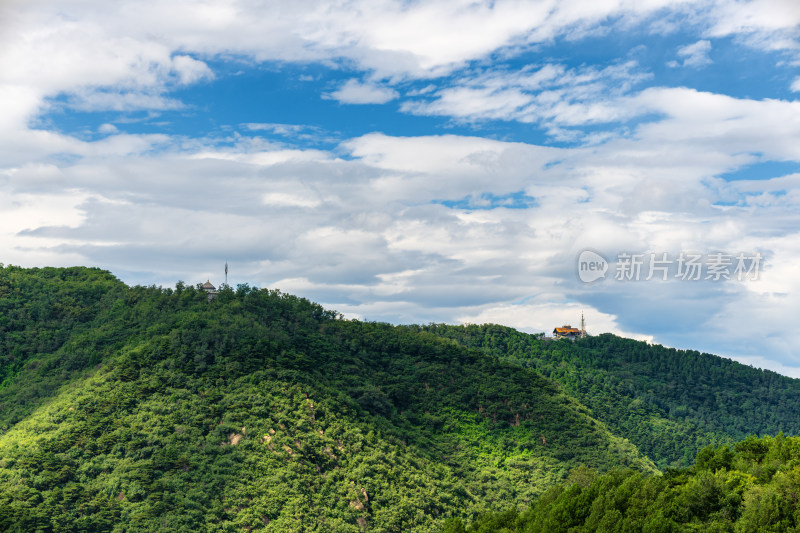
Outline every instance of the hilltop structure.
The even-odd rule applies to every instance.
[[[553,331],[553,338],[565,338],[573,340],[576,338],[582,338],[587,336],[585,325],[585,321],[583,313],[581,315],[581,325],[580,329],[572,327],[571,325],[564,325],[561,327],[556,327]]]
[[[209,301],[216,297],[218,293],[215,286],[209,282],[211,281],[207,279],[207,282],[202,285],[201,288],[203,290],[207,293]]]
[[[561,327],[556,327],[553,331],[553,336],[556,338],[565,338],[572,339],[577,338],[581,336],[581,330],[573,327],[570,325],[564,325]]]

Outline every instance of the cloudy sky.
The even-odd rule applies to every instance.
[[[538,333],[586,317],[589,333],[608,331],[677,347],[707,351],[800,377],[800,60],[800,4],[795,0],[497,0],[493,1],[289,0],[3,0],[0,9],[0,262],[28,266],[90,265],[108,269],[129,284],[222,283],[225,260],[230,264],[230,284],[245,283],[306,296],[348,316],[396,323],[495,322]],[[579,258],[585,249],[606,274],[588,284]],[[698,272],[685,270],[691,257]]]

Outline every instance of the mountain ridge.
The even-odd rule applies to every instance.
[[[620,464],[655,473],[655,466],[628,441],[613,434],[557,384],[539,374],[427,333],[385,324],[341,320],[334,311],[278,291],[223,287],[211,302],[199,287],[127,287],[108,273],[91,269],[28,269],[0,268],[0,305],[5,346],[0,404],[0,524],[6,530],[79,531],[126,531],[337,530],[436,531],[448,516],[473,517],[504,501],[524,506],[579,465],[588,464],[602,472]]]
[[[492,324],[460,326],[433,324],[419,328],[537,371],[561,384],[565,390],[589,408],[593,416],[605,422],[617,434],[626,436],[662,468],[692,465],[699,450],[709,445],[729,444],[752,435],[800,434],[800,418],[792,407],[800,403],[800,380],[766,370],[758,369],[718,356],[690,350],[680,350],[604,334],[574,340],[547,340],[506,327]]]

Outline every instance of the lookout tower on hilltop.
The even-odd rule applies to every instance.
[[[216,297],[218,293],[215,286],[209,282],[211,281],[207,279],[207,282],[202,285],[201,288],[203,290],[207,293],[209,301]]]

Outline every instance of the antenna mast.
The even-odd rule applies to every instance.
[[[581,319],[581,337],[586,337],[585,323],[583,311],[582,310]]]
[[[227,287],[228,283],[228,263],[226,258],[226,260],[224,269],[225,279],[225,284]]]

